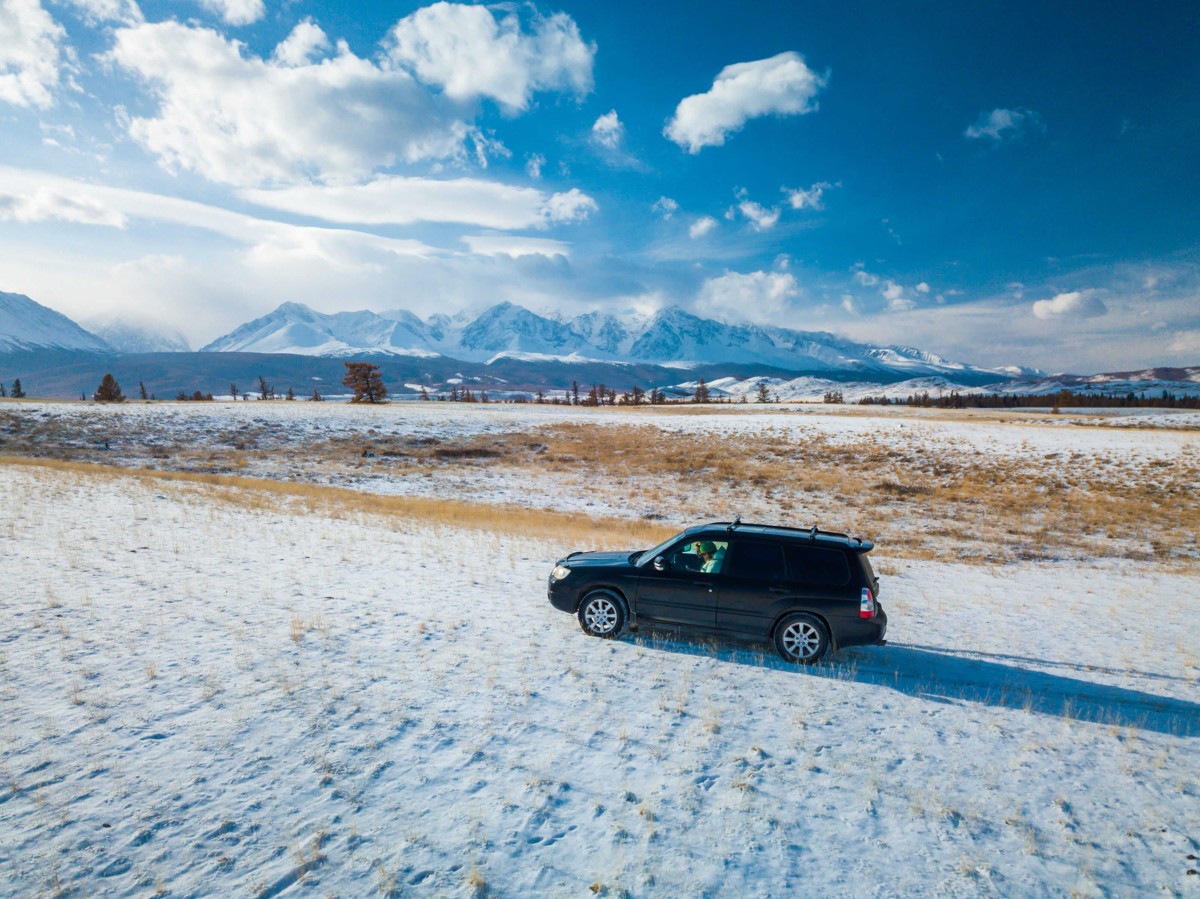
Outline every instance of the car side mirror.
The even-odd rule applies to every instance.
[[[653,566],[656,571],[663,572],[667,570],[667,563],[663,556],[658,556],[653,561]]]

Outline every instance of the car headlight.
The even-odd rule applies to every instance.
[[[551,577],[555,580],[562,580],[569,576],[571,572],[571,569],[560,564],[555,566],[555,567],[551,573]]]

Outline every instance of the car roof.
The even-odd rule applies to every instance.
[[[731,522],[720,521],[691,527],[686,530],[684,534],[703,533],[717,539],[726,539],[733,534],[758,536],[784,540],[788,542],[804,543],[848,549],[861,553],[868,552],[875,547],[872,541],[837,532],[821,530],[815,526],[808,528],[748,523],[736,519]]]

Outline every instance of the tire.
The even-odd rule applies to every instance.
[[[626,616],[623,600],[615,593],[605,590],[597,590],[585,596],[578,609],[578,620],[583,631],[592,636],[610,639],[618,635],[625,626]]]
[[[829,633],[825,624],[816,616],[806,613],[797,613],[788,616],[782,620],[776,628],[773,641],[776,650],[783,659],[790,662],[808,665],[817,663],[826,655],[830,647]]]

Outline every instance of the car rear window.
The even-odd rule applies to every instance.
[[[815,547],[788,547],[786,553],[792,581],[821,586],[844,586],[850,581],[850,570],[845,554],[837,550]]]
[[[783,557],[779,546],[765,543],[735,542],[730,547],[731,560],[723,573],[730,577],[763,580],[783,580],[785,576]]]

